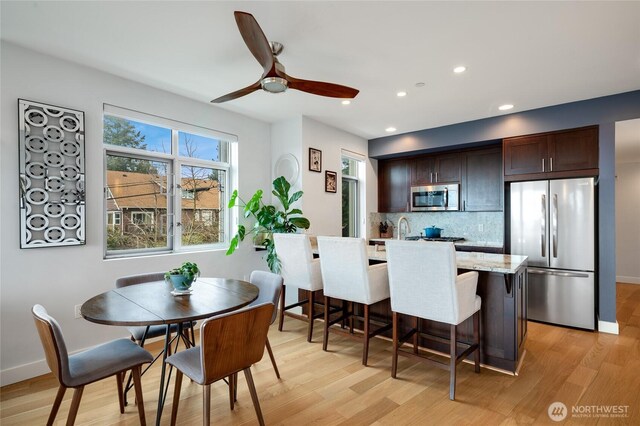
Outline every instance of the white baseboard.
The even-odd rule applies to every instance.
[[[618,276],[616,276],[616,282],[620,283],[635,284],[640,284],[640,277],[619,276]]]
[[[617,321],[615,322],[611,322],[598,320],[598,331],[604,333],[614,334],[618,335],[619,333],[619,325]]]
[[[0,371],[0,386],[4,386],[26,380],[49,373],[51,371],[46,363],[46,359],[37,361],[9,368]],[[96,346],[95,345],[90,347],[70,352],[69,355],[81,352]],[[157,337],[148,340],[147,343],[165,339],[162,337]],[[199,328],[200,321],[195,328]]]

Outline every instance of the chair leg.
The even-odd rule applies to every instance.
[[[234,376],[233,374],[229,376],[228,377],[229,398],[230,402],[230,410],[234,410],[235,401],[234,382]]]
[[[268,337],[267,336],[266,343],[266,347],[273,366],[276,374],[277,378],[280,379],[280,375],[272,350]]]
[[[456,325],[451,324],[450,327],[450,367],[450,400],[455,400],[456,373],[456,359],[457,355],[456,334]]]
[[[85,386],[81,386],[74,389],[74,392],[69,413],[68,416],[66,426],[72,426],[74,425],[83,391]]]
[[[57,393],[47,422],[47,426],[52,426],[55,419],[65,393],[67,388],[61,384],[60,385]]]
[[[139,365],[132,368],[132,372],[134,384],[135,391],[136,403],[137,404],[140,423],[142,426],[146,425],[143,397],[141,382],[141,366]]]
[[[249,389],[256,413],[260,426],[264,426],[264,421],[259,402],[257,394],[250,369],[247,368],[243,370],[244,372],[245,376]]]
[[[309,324],[308,325],[308,334],[307,341],[310,342],[312,341],[313,330],[314,316],[315,312],[314,305],[314,292],[313,290],[309,290],[308,305]]]
[[[349,319],[349,329],[351,334],[355,333],[354,332],[354,315],[355,313],[354,308],[354,304],[353,302],[349,302],[350,311],[348,321]]]
[[[176,422],[179,403],[180,394],[183,374],[180,370],[176,369],[175,385],[174,390],[172,406],[171,419],[171,426],[175,426]]]
[[[119,405],[121,414],[124,413],[124,398],[123,385],[124,375],[123,371],[116,374],[118,397]]]
[[[237,372],[233,374],[234,386],[234,402],[237,402],[238,386],[238,374]]]
[[[330,317],[329,313],[330,309],[330,297],[325,296],[324,299],[324,327],[323,346],[323,350],[327,352],[329,333],[329,327]]]
[[[364,366],[367,366],[368,355],[369,345],[370,322],[369,311],[370,306],[364,303],[364,334],[363,355],[362,362]]]
[[[415,332],[413,336],[413,351],[416,356],[419,352],[418,348],[419,340],[419,323],[420,319],[418,317],[414,317],[414,324]]]
[[[480,374],[480,329],[479,331],[480,325],[480,309],[473,315],[473,325],[474,341],[478,346],[475,352],[474,356],[475,372]]]
[[[286,287],[283,283],[280,298],[280,304],[279,321],[278,330],[281,331],[283,330],[283,326],[285,306],[285,295]]]
[[[210,384],[208,385],[204,385],[203,394],[203,425],[205,426],[209,426],[210,424]]]
[[[398,348],[398,338],[399,340],[398,331],[398,315],[395,311],[392,314],[392,336],[393,344],[391,376],[392,378],[396,378],[397,372]]]
[[[346,326],[348,315],[348,303],[346,300],[342,300],[342,315],[341,328],[345,330]]]

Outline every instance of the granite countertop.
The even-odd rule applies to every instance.
[[[457,267],[460,269],[511,274],[515,273],[519,268],[527,265],[527,256],[495,254],[476,252],[456,252]],[[386,261],[386,251],[382,250],[376,246],[367,246],[367,253],[369,260],[382,261]]]
[[[464,240],[464,241],[453,242],[455,245],[460,246],[481,247],[496,248],[503,248],[503,244],[499,242],[475,241]],[[383,242],[391,240],[394,240],[394,238],[372,238],[368,241],[375,242]]]

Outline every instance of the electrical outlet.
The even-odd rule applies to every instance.
[[[484,229],[484,225],[482,224],[478,224],[478,230],[479,232],[483,232]]]
[[[75,305],[74,310],[74,315],[76,319],[81,318],[81,306],[83,305]]]

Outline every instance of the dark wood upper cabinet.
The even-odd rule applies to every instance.
[[[418,157],[410,161],[411,175],[411,186],[418,186],[431,184],[433,181],[434,168],[435,164],[434,157],[430,156],[421,156],[423,157]]]
[[[456,183],[461,181],[461,157],[459,153],[443,155],[435,156],[435,178],[434,182],[439,183]]]
[[[410,179],[409,164],[407,159],[396,159],[392,160],[380,160],[378,163],[378,212],[407,212],[410,210],[409,201]]]
[[[432,155],[416,157],[411,162],[411,185],[416,186],[427,185],[437,183],[456,183],[461,181],[461,157],[459,153],[452,154]]]
[[[550,162],[548,171],[555,172],[573,170],[598,169],[598,128],[592,128],[563,132],[559,132],[554,134],[551,142],[548,146],[548,153]]]
[[[598,175],[598,126],[584,128],[504,139],[503,144],[504,166],[505,181],[586,176]]]
[[[503,211],[503,193],[502,158],[502,148],[499,146],[491,148],[471,151],[463,153],[463,169],[464,167],[462,186],[462,209],[465,211]]]
[[[546,162],[548,137],[547,135],[536,135],[504,139],[504,175],[512,175],[544,172],[544,162]]]

